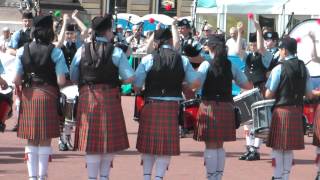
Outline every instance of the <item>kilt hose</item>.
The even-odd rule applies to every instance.
[[[139,127],[136,147],[139,152],[148,154],[161,155],[167,155],[171,156],[180,154],[180,149],[179,128],[178,123],[179,107],[179,103],[176,101],[168,101],[152,100],[152,102],[147,101],[142,110],[139,123]]]
[[[304,136],[302,116],[303,114],[303,106],[282,106],[280,107],[275,107],[273,111],[271,124],[270,129],[270,134],[268,140],[266,144],[267,146],[277,150],[299,150],[304,149]]]
[[[313,146],[314,145],[318,147],[320,147],[320,104],[318,104],[318,105],[315,112],[313,127],[314,126],[313,142]]]
[[[58,89],[59,88],[48,85],[39,85],[28,88],[23,86],[18,121],[18,127],[17,136],[20,138],[32,140],[45,140],[61,136],[60,135],[59,124],[63,117],[58,115],[57,107]]]
[[[236,140],[235,117],[234,108],[232,103],[228,102],[221,102],[202,100],[199,109],[197,117],[197,121],[194,133],[194,140],[198,141],[202,141],[216,143],[220,143],[226,141],[234,141]]]
[[[110,153],[120,151],[128,148],[129,146],[128,138],[121,104],[121,100],[119,88],[110,87],[110,86],[102,84],[95,85],[85,85],[79,89],[79,96],[78,107],[76,117],[75,147],[75,149],[89,153]]]

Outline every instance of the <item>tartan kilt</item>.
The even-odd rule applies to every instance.
[[[89,153],[110,153],[120,151],[128,148],[129,146],[128,138],[122,109],[120,92],[118,87],[114,88],[104,84],[99,84],[95,85],[84,85],[79,90],[79,98],[76,119],[75,144],[76,149]]]
[[[271,124],[270,129],[270,134],[266,145],[274,149],[281,150],[299,150],[304,149],[304,136],[302,116],[303,116],[303,106],[282,106],[280,107],[275,107],[273,111]]]
[[[236,139],[235,116],[233,104],[230,102],[222,102],[210,101],[202,100],[199,109],[197,117],[197,121],[194,132],[194,140],[198,141],[202,141],[214,143],[220,143],[226,141],[235,141]]]
[[[148,154],[161,155],[180,155],[180,149],[179,128],[178,124],[179,104],[177,101],[168,101],[152,100],[152,102],[147,101],[142,110],[140,119],[139,123],[139,127],[136,147],[139,152]]]
[[[38,85],[29,88],[23,87],[20,107],[18,121],[19,126],[18,127],[17,136],[20,138],[32,140],[45,140],[61,136],[60,135],[59,124],[63,117],[58,115],[57,104],[58,92],[58,88],[48,85]]]
[[[320,147],[320,104],[318,104],[318,105],[315,112],[313,127],[314,126],[313,142],[313,146],[314,145],[318,147]]]

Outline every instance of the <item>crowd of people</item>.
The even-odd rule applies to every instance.
[[[194,36],[192,27],[187,19],[174,20],[170,28],[161,28],[159,23],[156,29],[144,36],[141,25],[135,25],[131,30],[125,29],[120,25],[114,25],[112,14],[92,18],[91,27],[86,27],[78,16],[78,11],[74,11],[71,15],[64,14],[61,22],[55,21],[51,15],[39,16],[34,17],[31,12],[24,12],[22,18],[23,28],[10,36],[10,30],[3,27],[0,45],[0,51],[16,56],[14,80],[18,118],[16,129],[18,137],[28,141],[25,149],[29,180],[46,179],[49,159],[52,153],[51,138],[59,138],[59,151],[78,150],[85,153],[88,176],[90,180],[98,179],[103,180],[109,179],[110,167],[114,158],[114,154],[129,147],[128,137],[122,110],[119,86],[123,84],[133,84],[135,93],[143,91],[145,103],[140,115],[138,134],[136,148],[141,153],[144,180],[151,180],[153,166],[155,166],[154,180],[163,180],[172,156],[180,155],[180,137],[184,130],[179,127],[179,108],[181,100],[199,98],[200,102],[193,139],[205,143],[204,158],[208,180],[221,180],[223,175],[226,155],[223,145],[225,141],[236,141],[235,113],[232,92],[232,81],[245,90],[259,88],[261,95],[267,99],[275,99],[269,137],[265,145],[271,148],[275,167],[272,179],[289,179],[293,158],[293,150],[304,150],[304,135],[301,121],[304,96],[311,99],[320,96],[319,91],[314,90],[308,71],[303,62],[297,58],[297,40],[286,36],[280,39],[278,33],[266,28],[261,28],[258,21],[251,19],[257,32],[250,33],[248,44],[243,36],[245,26],[240,22],[230,29],[230,39],[226,40],[224,34],[215,30],[212,25],[206,24],[198,35]],[[65,122],[57,104],[60,94],[58,89],[75,83],[80,91],[77,105],[74,146],[71,142],[71,133],[74,125]],[[246,125],[245,130],[247,151],[238,159],[251,161],[260,159],[259,148],[262,141],[251,133],[252,126]],[[320,157],[319,133],[319,110],[315,116],[314,145],[318,147],[317,156]],[[129,63],[128,58],[132,53],[146,53],[137,66],[133,68]],[[244,72],[227,58],[234,55],[239,56],[245,64]],[[6,81],[0,78],[1,89],[7,89]],[[0,74],[6,69],[0,65]],[[314,34],[310,33],[310,38],[315,39]],[[319,172],[316,178],[320,179]]]

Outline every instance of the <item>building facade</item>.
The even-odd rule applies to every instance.
[[[87,12],[89,14],[93,16],[103,14],[106,12],[111,13],[115,13],[115,6],[118,13],[130,13],[135,14],[141,16],[148,14],[154,14],[152,13],[159,14],[166,14],[170,16],[191,16],[191,10],[193,2],[192,0],[79,0],[81,5]],[[167,8],[168,4],[170,6],[169,11]]]

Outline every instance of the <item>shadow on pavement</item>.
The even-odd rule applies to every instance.
[[[1,152],[5,152],[18,151],[24,152],[24,147],[0,147],[0,154],[1,156]]]

